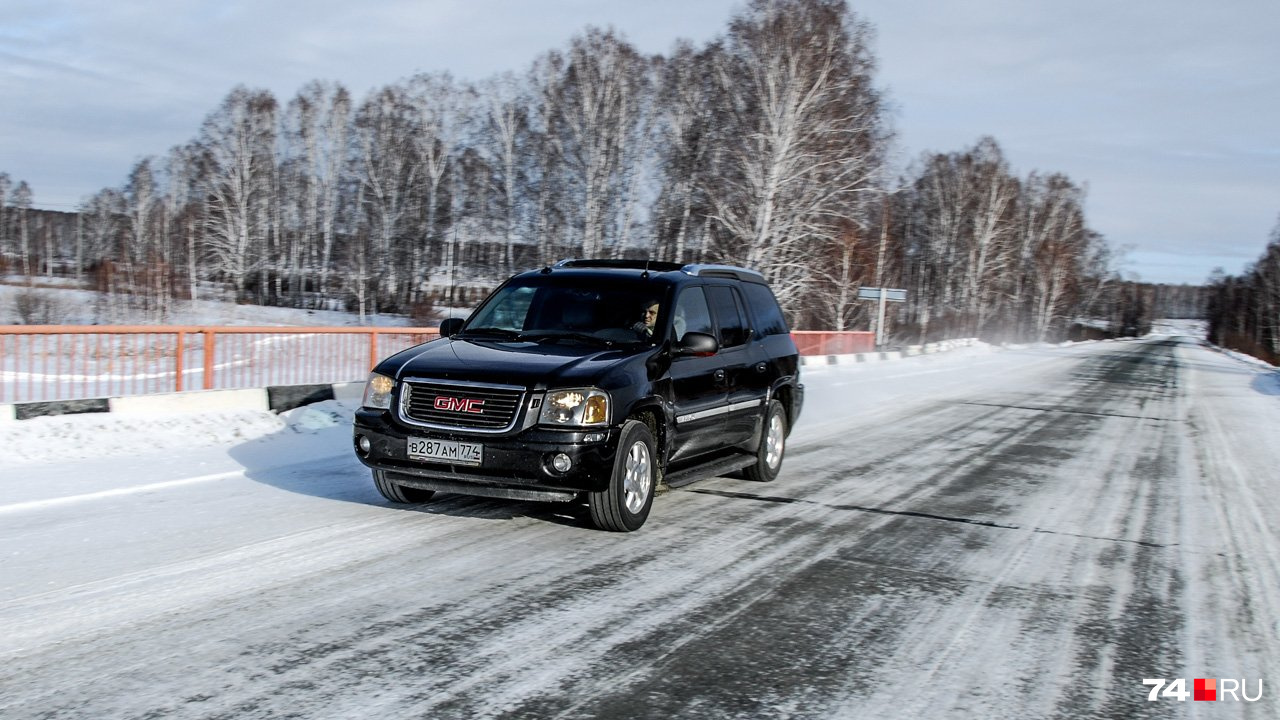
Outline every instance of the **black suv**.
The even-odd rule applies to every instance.
[[[450,319],[441,324],[441,338],[395,354],[374,367],[354,423],[355,449],[383,496],[395,502],[425,502],[437,491],[523,500],[575,501],[585,495],[596,527],[631,532],[646,522],[658,484],[677,487],[699,478],[742,470],[750,480],[771,481],[780,471],[785,440],[804,403],[798,353],[774,296],[759,273],[737,267],[605,260],[566,260],[546,268],[515,275],[494,291],[466,320]]]

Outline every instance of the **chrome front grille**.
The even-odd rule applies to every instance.
[[[410,423],[436,428],[483,432],[502,432],[514,426],[524,395],[524,388],[517,386],[494,385],[475,383],[458,383],[420,379],[409,379],[403,384],[400,407],[401,418]]]

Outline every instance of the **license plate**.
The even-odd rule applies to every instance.
[[[430,462],[464,465],[480,465],[482,461],[483,445],[479,443],[462,442],[421,438],[409,438],[407,444],[407,452],[409,459]]]

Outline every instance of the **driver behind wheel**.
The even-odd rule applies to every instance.
[[[644,303],[641,308],[641,319],[632,325],[631,329],[636,332],[644,339],[651,339],[653,335],[655,325],[659,310],[659,303],[656,299]]]

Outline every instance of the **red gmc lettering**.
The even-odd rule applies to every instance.
[[[438,410],[453,412],[460,412],[478,414],[483,412],[484,399],[462,398],[443,396],[437,396],[434,402],[434,408]]]

